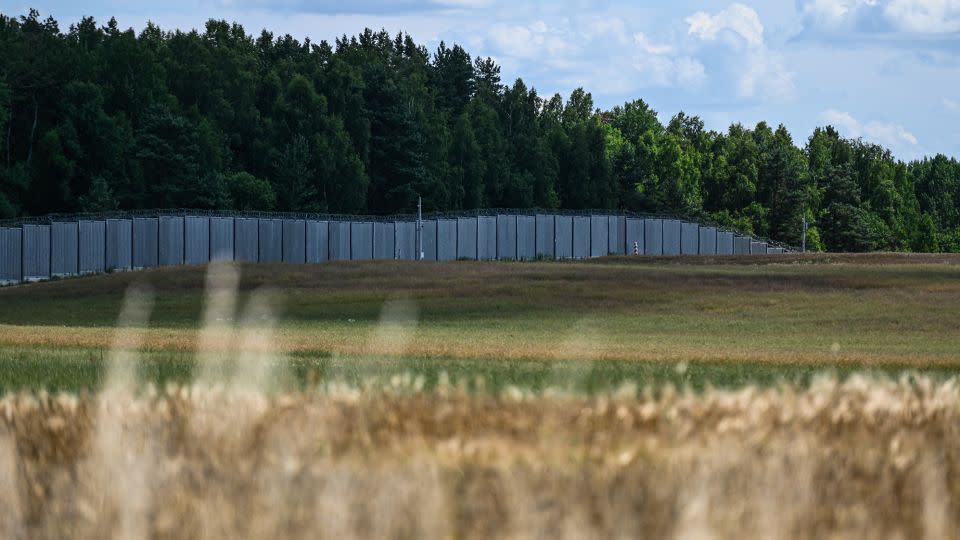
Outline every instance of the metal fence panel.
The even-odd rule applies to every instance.
[[[329,257],[330,261],[346,261],[350,260],[351,243],[351,222],[331,221],[329,224],[329,235],[328,239]]]
[[[79,224],[75,222],[53,222],[51,226],[50,272],[52,276],[64,276],[75,275],[79,273],[78,249],[79,243]]]
[[[106,270],[106,221],[93,221],[81,220],[78,225],[78,270],[79,274],[102,272]]]
[[[515,260],[517,256],[517,247],[516,243],[517,237],[517,216],[513,215],[497,215],[497,258],[501,260]]]
[[[535,248],[536,256],[540,258],[555,259],[556,255],[555,216],[551,215],[538,214],[536,217],[535,230],[536,228],[536,243]]]
[[[395,223],[395,233],[396,255],[397,259],[404,260],[417,260],[416,245],[416,223],[412,221],[399,221]]]
[[[177,216],[161,216],[159,219],[159,264],[163,266],[183,264],[184,258],[184,218]]]
[[[282,225],[282,253],[283,261],[292,264],[304,264],[306,261],[306,221],[295,219],[284,219]]]
[[[266,263],[277,263],[283,261],[283,221],[280,219],[267,219],[261,218],[258,222],[258,252],[259,262]]]
[[[437,221],[437,259],[443,261],[455,260],[457,253],[457,221],[450,219],[441,219]]]
[[[712,255],[717,254],[717,240],[718,236],[716,227],[701,227],[699,230],[699,254],[706,255]]]
[[[744,255],[750,253],[751,241],[752,239],[749,237],[742,236],[738,236],[734,238],[734,248],[733,252],[737,255]]]
[[[437,220],[422,220],[421,244],[422,260],[437,260]]]
[[[259,262],[259,220],[255,218],[235,218],[234,238],[235,246],[234,257],[236,261],[251,262]]]
[[[106,222],[106,256],[105,258],[106,270],[130,270],[133,266],[133,224],[132,220],[124,219],[108,219]]]
[[[573,258],[586,258],[590,256],[591,250],[591,220],[589,216],[573,216]]]
[[[517,216],[517,258],[523,260],[531,260],[535,258],[537,254],[536,247],[536,220],[535,216]]]
[[[573,257],[573,244],[574,240],[573,231],[573,216],[558,216],[554,217],[554,255],[556,259],[568,259]]]
[[[132,267],[136,269],[143,268],[154,267],[158,265],[159,235],[158,237],[159,221],[157,218],[134,218],[132,228]]]
[[[49,225],[23,225],[23,253],[22,257],[23,273],[23,281],[50,278],[50,241],[51,237]]]
[[[235,222],[234,218],[229,218],[211,217],[209,220],[209,259],[212,261],[233,261],[235,250]]]
[[[329,259],[328,243],[329,233],[329,226],[327,221],[307,221],[305,226],[306,230],[306,262],[311,264],[323,262]]]
[[[644,254],[648,255],[659,256],[664,254],[663,247],[663,219],[644,219]]]
[[[636,218],[626,218],[625,223],[625,243],[627,254],[633,255],[634,254],[641,255],[645,253],[644,224],[644,220]]]
[[[189,216],[184,218],[184,263],[191,265],[207,264],[210,260],[210,227],[211,219],[207,217]]]
[[[626,218],[623,216],[608,216],[608,253],[614,255],[622,255],[626,254],[625,241],[625,228]]]
[[[472,217],[468,218],[459,218],[457,224],[457,259],[463,259],[478,260],[478,255],[477,243],[478,237],[478,218]]]
[[[373,233],[373,258],[377,260],[393,260],[396,256],[395,231],[395,224],[392,222],[375,222]]]
[[[608,256],[610,252],[608,242],[609,242],[608,223],[608,216],[590,216],[591,232],[591,242],[590,253],[592,257]]]
[[[732,255],[734,252],[734,233],[726,231],[718,231],[717,236],[717,254],[722,255]]]
[[[351,222],[351,260],[372,260],[373,256],[373,222]]]
[[[477,260],[493,260],[497,258],[497,221],[495,216],[481,216],[477,218]]]
[[[22,228],[0,228],[0,284],[10,284],[22,281]]]
[[[670,256],[681,254],[681,245],[682,229],[681,222],[676,220],[663,220],[663,255]]]
[[[412,259],[416,257],[416,234],[414,221],[382,222],[326,222],[292,219],[183,216],[161,216],[23,225],[15,229],[5,229],[0,237],[5,259],[0,261],[0,282],[34,279],[118,269],[180,264],[201,264],[211,260],[282,261],[301,263],[335,259]],[[584,216],[560,216],[542,214],[483,216],[428,220],[423,223],[423,258],[437,260],[472,259],[516,259],[584,257],[632,253],[635,247],[646,254],[722,254],[783,254],[786,250],[755,239],[696,223],[606,215]],[[12,261],[12,248],[19,241],[19,261]]]
[[[686,255],[695,255],[699,253],[699,225],[695,223],[682,222],[681,227],[681,254]]]

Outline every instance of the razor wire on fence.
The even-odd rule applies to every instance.
[[[773,254],[797,251],[788,245],[751,236],[708,222],[661,215],[594,210],[492,209],[433,213],[425,215],[359,216],[302,213],[240,212],[176,209],[67,215],[59,214],[0,222],[0,283],[13,283],[80,274],[228,260],[251,262],[304,264],[341,260],[512,260],[590,258],[611,255],[706,255]]]

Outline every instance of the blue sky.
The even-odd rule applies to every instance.
[[[102,23],[114,15],[123,27],[142,28],[149,19],[166,29],[202,28],[207,18],[221,18],[242,23],[249,33],[257,34],[262,28],[316,41],[355,34],[367,27],[407,32],[433,50],[440,40],[459,43],[475,56],[491,56],[501,64],[505,82],[520,76],[542,94],[568,93],[579,85],[591,92],[598,107],[608,108],[632,98],[643,98],[657,110],[664,123],[679,110],[701,116],[709,129],[725,130],[731,122],[785,124],[801,146],[816,125],[833,124],[846,136],[863,138],[890,147],[898,158],[909,159],[940,153],[960,155],[960,0],[779,0],[757,1],[675,0],[668,2],[633,2],[622,0],[561,0],[534,2],[511,0],[364,0],[342,1],[278,0],[172,0],[162,1],[100,0],[89,2],[0,0],[0,12],[19,15],[32,6],[57,18],[64,29],[83,15],[92,15]]]

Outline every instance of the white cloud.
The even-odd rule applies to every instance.
[[[794,88],[794,75],[786,69],[781,58],[765,49],[747,52],[745,64],[746,68],[741,75],[737,83],[738,94],[742,97],[754,97],[761,93],[781,97],[790,95]]]
[[[757,13],[751,8],[743,4],[736,3],[714,15],[699,11],[686,19],[689,34],[694,35],[705,41],[713,41],[725,32],[731,32],[739,36],[751,47],[763,46],[763,36],[764,28]]]
[[[863,133],[859,122],[849,113],[831,109],[826,111],[821,114],[821,119],[831,125],[838,128],[848,136],[853,137],[859,137]]]
[[[863,126],[864,132],[866,136],[891,145],[895,145],[904,142],[914,145],[918,144],[917,138],[902,126],[888,123],[876,122],[869,122]]]
[[[731,69],[736,71],[736,90],[739,97],[744,98],[769,97],[786,97],[792,93],[794,86],[794,76],[785,66],[781,57],[771,52],[764,41],[764,27],[756,11],[743,4],[735,3],[714,15],[703,12],[697,12],[686,19],[688,34],[706,42],[721,40],[742,56],[739,60],[730,63]]]
[[[943,98],[943,104],[944,108],[951,112],[956,113],[960,113],[960,102],[949,98]]]
[[[639,50],[639,54],[634,59],[634,66],[643,79],[644,85],[665,87],[682,86],[699,86],[706,78],[705,66],[698,60],[689,56],[677,55],[675,46],[664,44],[654,44],[642,31],[633,35],[634,44]]]
[[[495,46],[508,55],[520,58],[533,58],[542,57],[545,53],[554,54],[567,47],[565,42],[557,36],[552,34],[546,23],[541,20],[528,26],[516,25],[494,25],[490,31],[490,36]]]
[[[854,138],[862,137],[890,147],[898,147],[907,144],[915,147],[918,143],[917,138],[902,126],[888,122],[872,121],[863,124],[849,113],[832,109],[821,113],[822,120],[836,127],[847,136]]]
[[[586,21],[586,28],[581,32],[582,38],[588,41],[595,39],[607,39],[612,38],[621,45],[627,45],[629,42],[628,34],[624,23],[622,19],[616,18],[602,19],[604,18],[593,18]]]
[[[903,30],[921,33],[951,33],[960,31],[960,0],[890,0],[884,8],[884,12],[888,19]]]
[[[680,83],[698,85],[705,79],[705,70],[704,65],[697,60],[689,57],[681,57],[675,60],[675,66],[677,79]]]
[[[800,14],[806,19],[812,19],[827,24],[834,24],[845,19],[850,12],[850,7],[847,0],[813,0],[800,5]]]
[[[798,10],[808,28],[831,30],[847,30],[861,23],[872,30],[889,30],[917,33],[938,34],[960,32],[960,0],[799,0]]]
[[[662,55],[640,55],[634,61],[634,66],[643,79],[644,86],[651,86],[670,87],[677,86],[699,86],[706,77],[704,65],[697,60],[686,56],[676,58]]]
[[[478,8],[490,6],[492,4],[492,0],[433,0],[433,3],[443,6],[467,8]]]
[[[655,55],[664,55],[673,53],[674,47],[667,45],[654,45],[642,31],[638,33],[634,34],[634,43],[642,50],[648,54]]]
[[[799,11],[804,20],[815,25],[821,25],[831,27],[842,26],[850,22],[863,10],[875,7],[879,4],[880,0],[801,0],[798,4]]]

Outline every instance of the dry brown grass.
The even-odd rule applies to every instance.
[[[400,380],[387,389],[322,388],[308,393],[265,398],[261,394],[184,388],[136,397],[108,393],[98,397],[9,396],[0,401],[0,535],[9,538],[99,538],[117,536],[168,538],[280,537],[391,538],[956,538],[960,529],[960,388],[955,381],[875,381],[856,377],[843,384],[823,379],[808,390],[751,388],[697,395],[667,391],[659,397],[637,396],[630,388],[606,397],[534,396],[510,389],[501,396],[470,395],[443,388],[436,394],[416,392],[414,382]]]
[[[688,338],[667,334],[651,336],[620,336],[588,335],[578,342],[569,336],[570,329],[539,334],[527,332],[505,333],[499,328],[465,334],[457,328],[421,328],[404,350],[403,357],[426,358],[520,360],[593,360],[651,362],[721,362],[852,366],[956,367],[960,358],[956,349],[910,350],[909,344],[895,334],[871,343],[867,336],[862,343],[834,350],[826,340],[812,351],[810,345],[793,350],[786,339],[780,346],[761,347],[719,335],[692,336]],[[389,354],[372,338],[376,329],[373,325],[331,325],[321,328],[280,329],[271,343],[271,350],[280,353],[330,353],[359,356]],[[109,349],[114,330],[106,328],[67,327],[54,329],[44,326],[20,326],[0,325],[0,345],[22,348],[74,348]],[[199,352],[199,330],[162,328],[143,330],[143,351]],[[235,346],[234,342],[225,342],[223,348],[209,349],[215,352],[230,352]]]

